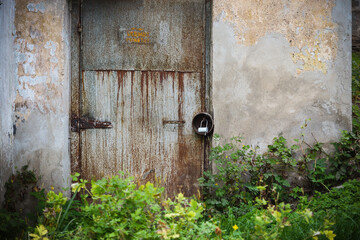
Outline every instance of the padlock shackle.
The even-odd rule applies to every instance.
[[[203,124],[204,119],[206,123],[205,127],[208,128],[208,120],[204,118],[203,118],[200,123],[200,127],[204,127],[202,126]]]

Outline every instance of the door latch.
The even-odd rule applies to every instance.
[[[105,128],[103,129],[111,128],[113,127],[111,122],[104,121],[100,121],[93,119],[86,118],[84,117],[80,118],[76,117],[73,117],[71,120],[71,131],[76,132],[80,132],[81,129],[86,129]]]

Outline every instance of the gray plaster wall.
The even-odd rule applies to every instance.
[[[69,78],[70,74],[69,13],[67,1],[63,0],[41,1],[9,0],[0,5],[1,50],[0,67],[1,85],[1,100],[0,104],[1,118],[1,159],[0,196],[4,195],[4,183],[11,173],[15,172],[15,167],[20,167],[26,164],[40,176],[42,186],[48,189],[52,186],[57,190],[69,185],[70,164],[69,153],[69,105],[70,97]]]
[[[13,50],[13,45],[15,30],[14,22],[15,12],[15,2],[10,0],[8,1],[2,1],[0,8],[0,53],[0,204],[3,200],[4,184],[14,169],[13,150],[13,119],[15,92],[15,62]]]
[[[302,132],[310,143],[315,141],[312,132],[318,141],[329,142],[339,139],[340,130],[351,130],[351,0],[332,0],[306,1],[291,0],[287,1],[267,0],[262,1],[242,0],[215,0],[213,10],[213,102],[215,121],[215,132],[227,139],[234,136],[242,136],[245,144],[258,145],[263,152],[276,136],[282,135],[291,140],[299,137]],[[312,118],[306,129],[302,130],[301,126],[308,118]]]

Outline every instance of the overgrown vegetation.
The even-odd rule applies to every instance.
[[[187,198],[180,194],[173,199],[165,199],[162,187],[151,183],[140,185],[132,178],[123,178],[122,174],[89,183],[79,178],[79,174],[73,175],[72,196],[70,200],[60,192],[48,191],[46,195],[37,185],[37,179],[34,173],[25,167],[12,176],[6,184],[5,202],[0,214],[0,239],[87,239],[315,239],[358,239],[360,235],[360,157],[359,153],[360,129],[360,56],[353,55],[353,132],[343,131],[339,142],[333,143],[334,151],[330,154],[325,153],[322,143],[308,144],[302,134],[291,146],[283,136],[276,137],[265,153],[261,155],[256,147],[242,144],[241,137],[233,138],[231,142],[223,144],[219,143],[212,149],[210,159],[216,166],[216,170],[206,172],[199,181],[202,188],[202,198]],[[25,213],[22,202],[30,196],[37,199],[36,206],[31,213]],[[301,127],[305,128],[309,120]],[[215,134],[215,141],[220,139]]]
[[[360,55],[356,53],[353,53],[352,58],[352,100],[353,124],[353,128],[358,132],[360,128]]]
[[[16,174],[12,174],[9,179],[5,184],[5,190],[3,206],[0,210],[0,239],[14,239],[17,237],[22,237],[26,236],[26,232],[29,231],[36,225],[38,216],[42,214],[42,210],[45,203],[45,196],[44,189],[41,190],[37,185],[38,179],[33,171],[29,170],[27,164],[20,169],[16,171]]]
[[[268,146],[268,152],[259,155],[256,150],[248,145],[241,145],[241,138],[233,138],[232,142],[214,147],[209,158],[216,164],[216,172],[209,171],[204,173],[204,177],[200,179],[203,190],[204,198],[209,211],[222,212],[230,206],[235,206],[234,213],[241,215],[254,205],[259,204],[267,205],[267,203],[276,204],[283,201],[292,203],[297,202],[300,196],[305,195],[312,196],[315,191],[323,192],[340,183],[349,179],[360,177],[359,136],[352,132],[343,131],[341,141],[334,144],[336,151],[329,156],[323,151],[321,143],[316,143],[312,146],[302,140],[296,139],[297,143],[289,147],[285,138],[281,136],[274,138],[273,144]]]
[[[304,138],[297,140],[297,144],[288,147],[286,139],[281,136],[274,138],[273,144],[268,146],[268,151],[264,154],[258,154],[256,150],[250,146],[241,144],[241,139],[234,137],[233,142],[219,145],[212,150],[211,157],[217,167],[216,172],[204,172],[204,178],[199,180],[203,187],[204,200],[209,214],[220,220],[219,227],[230,232],[233,226],[238,226],[239,235],[245,239],[317,239],[321,236],[330,239],[337,235],[337,239],[357,239],[360,235],[359,180],[347,181],[352,178],[358,178],[360,174],[359,162],[360,157],[356,143],[360,138],[352,132],[344,132],[340,143],[334,143],[337,151],[329,155],[325,154],[320,143],[316,143],[312,146],[304,142]],[[325,202],[333,203],[326,208]],[[349,140],[349,136],[353,137],[357,140]],[[344,182],[340,188],[334,188]],[[346,196],[344,199],[338,196]]]
[[[202,222],[198,220],[202,218],[202,212],[204,211],[203,204],[195,199],[187,199],[180,193],[174,200],[168,199],[161,199],[163,188],[155,187],[151,182],[140,186],[135,183],[133,178],[123,178],[120,176],[114,176],[111,178],[105,178],[91,183],[91,191],[85,187],[86,180],[73,185],[73,191],[78,192],[79,190],[83,200],[82,204],[77,211],[81,211],[81,215],[76,218],[70,219],[64,216],[70,213],[68,209],[73,200],[68,203],[61,193],[57,194],[51,191],[48,194],[47,208],[51,212],[46,212],[36,231],[31,236],[36,239],[48,238],[73,239],[172,239],[184,236],[188,239],[208,239],[203,236],[210,236],[214,233],[215,225],[210,222]]]

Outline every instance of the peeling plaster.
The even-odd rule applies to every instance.
[[[69,31],[70,27],[68,19],[69,15],[67,1],[58,0],[46,1],[33,0],[30,4],[27,0],[14,0],[15,6],[13,50],[15,58],[14,70],[14,98],[13,121],[11,126],[14,126],[14,161],[17,167],[28,163],[31,169],[36,169],[37,173],[42,176],[42,181],[45,187],[52,185],[57,189],[68,186],[68,179],[70,168],[70,164],[68,144],[69,110],[69,65],[70,61],[69,50]]]
[[[306,0],[302,1],[296,0],[288,0],[284,1],[272,0],[258,0],[250,1],[246,0],[234,1],[225,1],[219,0],[214,2],[214,13],[215,19],[227,22],[233,26],[236,37],[236,42],[241,45],[250,46],[255,44],[268,33],[277,33],[281,34],[289,41],[292,51],[290,54],[294,63],[301,64],[297,71],[298,74],[304,71],[320,71],[326,75],[329,61],[333,61],[336,57],[338,45],[337,44],[338,39],[337,32],[337,24],[332,21],[332,11],[335,5],[335,0]]]
[[[36,3],[28,3],[24,9],[26,2],[17,0],[17,8],[15,21],[17,26],[15,43],[17,66],[17,74],[19,83],[15,105],[21,107],[22,116],[28,116],[23,114],[25,105],[27,111],[32,111],[32,109],[36,109],[44,113],[62,111],[63,109],[56,103],[61,97],[61,93],[57,91],[58,86],[62,86],[60,75],[62,74],[59,70],[59,65],[64,64],[64,59],[59,60],[59,56],[62,51],[62,24],[57,24],[61,22],[61,15],[54,7],[51,11],[47,11],[46,3],[42,2]],[[46,22],[46,24],[34,24],[34,23]]]
[[[28,10],[32,12],[38,12],[45,13],[45,6],[43,2],[37,4],[33,3],[29,3],[27,6]]]
[[[47,41],[44,47],[47,49],[50,49],[50,54],[51,56],[55,56],[56,50],[58,43],[51,41]]]

